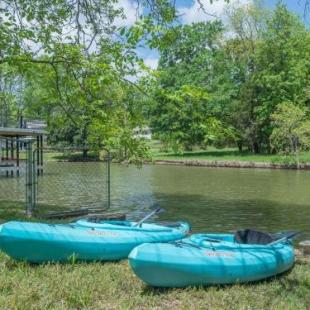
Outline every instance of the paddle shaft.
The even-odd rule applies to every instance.
[[[268,244],[269,246],[272,245],[283,242],[283,241],[288,240],[294,237],[300,233],[301,232],[296,232],[289,236],[286,236],[284,237],[274,241]]]
[[[135,226],[136,227],[137,227],[141,226],[143,222],[144,222],[155,214],[159,212],[161,209],[162,208],[157,208],[157,209],[153,211],[138,222]]]

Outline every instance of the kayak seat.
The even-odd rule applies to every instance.
[[[254,230],[250,229],[243,229],[245,230],[240,230],[235,233],[234,238],[235,242],[242,244],[257,244],[264,245],[272,242],[276,239],[271,234],[264,232]]]
[[[244,229],[246,230],[241,230],[237,231],[234,235],[234,240],[236,243],[245,244],[256,244],[265,245],[280,239],[285,238],[290,239],[294,237],[299,234],[300,234],[300,232],[290,231],[273,234],[254,230],[250,229]]]

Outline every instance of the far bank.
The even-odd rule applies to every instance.
[[[189,159],[183,160],[169,160],[171,159],[165,160],[156,159],[151,162],[158,165],[174,165],[193,166],[208,167],[231,168],[253,168],[276,169],[293,169],[310,170],[310,163],[302,163],[298,165],[295,163],[274,163],[262,162],[240,161],[236,161],[230,160],[232,161],[222,160],[187,160]]]
[[[165,165],[176,165],[191,166],[212,167],[237,168],[256,168],[279,169],[297,169],[310,170],[310,152],[302,152],[299,156],[299,162],[297,165],[296,157],[292,156],[287,156],[276,154],[255,154],[249,151],[239,152],[239,150],[235,148],[227,148],[219,149],[211,147],[205,150],[198,149],[191,151],[177,153],[170,151],[163,151],[160,143],[153,141],[150,145],[152,161],[154,164]]]

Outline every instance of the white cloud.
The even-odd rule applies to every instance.
[[[125,79],[129,80],[129,81],[134,83],[138,81],[139,79],[148,75],[149,73],[145,70],[139,69],[139,67],[137,64],[136,67],[137,73],[134,75],[129,75],[125,76]],[[153,70],[156,70],[158,65],[159,58],[153,57],[145,57],[143,60],[144,64],[148,67]]]
[[[180,7],[179,12],[181,15],[181,19],[182,23],[187,24],[198,22],[214,20],[216,18],[221,18],[222,20],[226,7],[234,5],[241,6],[249,4],[253,1],[251,0],[230,0],[229,4],[223,0],[214,1],[211,5],[209,0],[202,0],[200,1],[204,8],[203,10],[197,0],[195,0],[192,6],[188,7]]]
[[[115,18],[114,23],[116,26],[121,27],[123,26],[128,27],[134,24],[139,17],[139,16],[142,12],[141,7],[137,7],[137,3],[130,0],[119,0],[117,4],[116,3],[115,8],[123,10],[124,18],[120,17]]]
[[[157,69],[159,59],[157,58],[144,58],[144,64],[149,67],[149,68],[154,70]]]

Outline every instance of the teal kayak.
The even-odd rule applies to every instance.
[[[260,280],[284,272],[293,266],[294,262],[294,250],[290,241],[286,238],[281,239],[281,233],[277,237],[271,240],[272,243],[266,244],[248,243],[243,243],[237,242],[234,234],[195,234],[190,237],[182,240],[165,244],[161,243],[145,244],[139,246],[133,249],[129,256],[129,261],[133,271],[138,277],[151,286],[166,287],[180,287],[201,285],[224,284],[240,283]]]
[[[94,223],[87,220],[80,220],[75,223],[65,224],[49,224],[13,221],[0,225],[0,249],[14,259],[36,263],[47,262],[65,262],[73,259],[85,261],[118,260],[126,258],[133,248],[143,243],[160,242],[167,242],[179,239],[184,238],[190,229],[189,224],[181,222],[176,224],[171,227],[157,224],[144,223],[136,228],[136,222],[124,221],[105,221]]]

